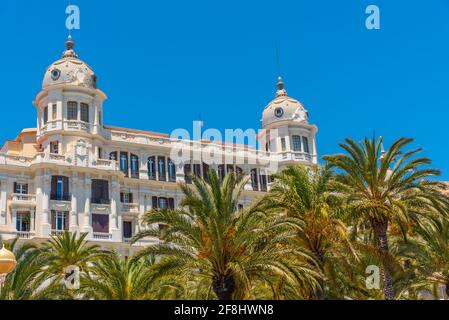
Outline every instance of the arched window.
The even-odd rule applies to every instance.
[[[156,180],[156,161],[154,156],[148,158],[147,166],[148,168],[148,176],[150,180]]]
[[[168,177],[170,182],[176,182],[176,168],[174,163],[169,157],[167,166],[168,168]]]
[[[297,152],[301,152],[301,137],[299,136],[296,135],[292,136],[292,141],[293,151]]]
[[[166,168],[165,157],[160,156],[159,158],[158,156],[158,169],[159,181],[166,181]]]
[[[131,177],[134,178],[139,178],[139,159],[137,155],[131,154],[130,160],[131,162]]]

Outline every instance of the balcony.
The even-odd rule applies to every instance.
[[[16,231],[15,234],[18,238],[23,239],[31,239],[33,238],[35,234],[34,232],[26,231]]]
[[[106,233],[95,233],[94,231],[93,235],[93,239],[96,240],[108,241],[112,239],[112,234]]]
[[[15,193],[11,195],[11,202],[14,206],[14,204],[23,205],[35,205],[36,197],[36,195],[26,194],[19,194]]]
[[[64,234],[66,230],[51,230],[51,235],[55,237],[60,236]]]
[[[139,204],[137,203],[121,203],[121,212],[125,214],[139,214]]]
[[[53,192],[50,196],[50,200],[57,201],[71,201],[71,195],[67,194],[53,194]]]

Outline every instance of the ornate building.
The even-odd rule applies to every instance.
[[[98,88],[96,75],[92,68],[78,58],[74,50],[74,43],[69,36],[62,58],[49,66],[45,73],[42,88],[33,102],[37,111],[37,127],[23,130],[14,141],[7,141],[1,149],[0,158],[0,233],[3,239],[19,238],[40,241],[67,230],[74,232],[88,232],[88,240],[107,248],[113,247],[127,255],[133,248],[157,240],[149,239],[130,247],[129,239],[143,227],[139,219],[144,213],[152,208],[176,207],[182,197],[177,182],[191,183],[191,174],[206,177],[209,169],[217,170],[221,178],[231,171],[247,172],[250,178],[241,199],[240,206],[246,206],[255,198],[270,188],[268,163],[275,163],[278,169],[292,163],[317,164],[317,154],[315,138],[317,127],[308,123],[308,113],[300,102],[288,96],[280,77],[275,99],[265,107],[262,117],[262,128],[267,130],[258,137],[265,150],[255,149],[248,146],[207,141],[181,141],[190,152],[202,152],[205,144],[224,160],[220,163],[209,163],[193,160],[184,162],[173,159],[172,150],[178,141],[165,134],[107,126],[103,124],[105,93]],[[240,151],[244,151],[246,159],[239,159]],[[263,163],[247,160],[264,159]],[[228,154],[236,155],[229,160]]]

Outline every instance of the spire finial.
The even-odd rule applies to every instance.
[[[76,45],[75,44],[73,40],[71,35],[69,34],[67,41],[65,43],[66,46],[68,50],[74,49],[72,48]]]
[[[277,81],[276,85],[278,88],[277,92],[276,93],[276,98],[279,97],[284,97],[288,96],[288,95],[285,89],[285,85],[281,76],[279,74],[278,79],[278,83]]]

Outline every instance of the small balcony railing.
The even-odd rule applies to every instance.
[[[17,231],[16,230],[15,235],[21,239],[29,239],[33,238],[35,234],[33,233],[35,232],[27,231]]]
[[[52,230],[51,233],[52,236],[60,236],[64,234],[67,230]]]
[[[71,195],[67,194],[51,194],[50,196],[50,200],[59,201],[71,201]]]
[[[14,202],[18,201],[23,202],[35,202],[36,198],[36,195],[26,194],[19,194],[15,193],[11,195],[11,200]]]
[[[94,204],[106,205],[110,205],[111,201],[110,199],[98,198],[93,197],[92,199],[91,197],[91,203]]]
[[[106,233],[98,233],[94,232],[93,235],[93,239],[96,240],[111,240],[112,238],[112,234]]]
[[[139,204],[137,203],[122,203],[121,206],[121,212],[126,213],[139,213]]]

